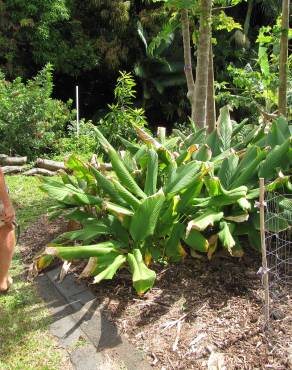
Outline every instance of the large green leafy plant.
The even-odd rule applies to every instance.
[[[176,261],[184,257],[188,251],[206,253],[210,259],[217,248],[224,248],[233,256],[243,256],[243,239],[255,248],[259,248],[259,224],[255,201],[259,196],[258,177],[265,177],[270,183],[266,189],[270,191],[282,185],[291,191],[290,179],[282,173],[289,173],[291,164],[291,138],[287,123],[281,117],[269,127],[259,127],[240,143],[235,139],[245,123],[237,124],[231,122],[228,107],[223,107],[221,112],[216,130],[207,136],[204,129],[194,132],[187,137],[177,129],[176,136],[167,139],[161,132],[158,140],[137,126],[136,131],[143,144],[135,144],[122,139],[128,151],[117,152],[100,131],[95,130],[99,141],[110,159],[111,171],[104,171],[110,166],[94,166],[85,164],[72,156],[67,164],[73,175],[63,174],[62,183],[46,179],[41,188],[58,202],[51,210],[57,215],[65,213],[67,219],[81,222],[82,229],[65,233],[49,246],[37,262],[39,270],[46,266],[57,256],[66,260],[79,259],[88,259],[88,263],[81,276],[94,276],[94,282],[112,278],[119,268],[128,267],[132,274],[134,287],[140,295],[153,286],[156,273],[148,267],[152,259]],[[287,224],[280,226],[287,229]]]

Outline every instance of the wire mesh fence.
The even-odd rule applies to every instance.
[[[262,247],[263,251],[266,255],[266,266],[263,265],[262,269],[265,294],[265,324],[267,325],[271,317],[277,319],[277,317],[272,317],[278,312],[278,308],[283,304],[291,292],[292,288],[292,198],[292,194],[285,193],[283,188],[283,192],[266,192],[263,206],[264,212],[264,243],[262,240]]]

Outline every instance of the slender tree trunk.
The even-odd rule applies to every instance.
[[[278,97],[279,113],[285,117],[287,116],[287,86],[288,64],[288,43],[289,21],[289,6],[290,0],[282,0],[282,31],[280,45],[279,73],[279,92]]]
[[[213,54],[213,52],[212,41],[211,43],[210,41],[209,57],[208,70],[208,80],[207,101],[207,115],[206,122],[208,130],[209,134],[210,133],[215,129],[216,123],[216,114],[215,99],[214,78]]]
[[[202,128],[206,126],[206,111],[208,79],[208,70],[209,52],[211,36],[211,18],[212,0],[201,0],[201,11],[200,20],[199,37],[197,53],[196,81],[195,88],[195,110],[194,119],[195,123],[198,127]]]
[[[247,38],[249,30],[250,26],[251,15],[252,13],[254,0],[248,0],[248,7],[244,24],[244,34]]]
[[[183,37],[184,57],[184,70],[186,78],[187,84],[187,90],[188,88],[187,96],[190,102],[191,106],[191,117],[194,121],[195,104],[194,106],[195,88],[195,84],[192,70],[191,51],[190,33],[189,28],[189,18],[187,9],[183,9],[181,12],[182,32]]]

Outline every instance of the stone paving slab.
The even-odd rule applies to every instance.
[[[60,345],[68,350],[72,364],[76,370],[149,370],[153,368],[143,359],[143,355],[118,333],[117,327],[105,317],[102,311],[102,307],[94,295],[83,282],[78,281],[72,274],[67,275],[64,280],[60,283],[58,279],[60,268],[56,268],[38,277],[37,282],[39,292],[47,304],[52,314],[52,323],[50,327],[51,333],[56,336],[59,340]]]

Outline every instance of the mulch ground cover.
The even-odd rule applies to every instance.
[[[141,298],[137,296],[132,287],[130,274],[125,270],[121,271],[114,280],[102,282],[98,285],[91,285],[101,305],[104,314],[117,325],[120,331],[128,340],[145,353],[153,369],[219,369],[223,370],[242,369],[292,369],[292,316],[291,311],[292,295],[290,290],[283,290],[281,299],[273,304],[272,318],[267,330],[263,331],[263,292],[260,276],[256,274],[261,264],[259,257],[247,254],[240,260],[224,256],[214,257],[211,261],[195,258],[188,258],[182,263],[166,266],[156,266],[157,280],[154,288]],[[23,260],[28,266],[36,254],[55,236],[66,230],[66,225],[62,219],[49,223],[46,217],[42,217],[23,234],[21,239]],[[79,263],[72,267],[76,274],[82,269]]]

